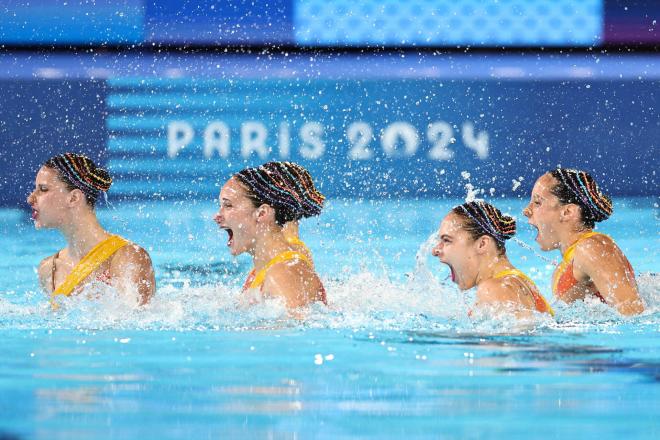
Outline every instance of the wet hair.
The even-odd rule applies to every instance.
[[[274,208],[276,223],[281,226],[290,221],[319,215],[322,209],[325,198],[314,185],[311,175],[305,168],[297,164],[289,162],[269,162],[257,167],[247,168],[235,174],[235,178],[244,185],[253,204],[256,207],[266,204]]]
[[[550,192],[557,197],[562,204],[575,204],[580,207],[582,223],[589,228],[593,228],[596,223],[607,219],[612,214],[613,210],[612,202],[610,197],[602,193],[591,175],[584,171],[564,168],[558,168],[549,172],[549,173],[557,182]]]
[[[471,236],[475,240],[484,235],[490,236],[495,239],[496,246],[501,255],[505,252],[505,241],[514,236],[516,232],[516,222],[514,218],[510,216],[501,214],[501,211],[492,205],[483,201],[471,201],[454,207],[451,212],[461,217],[464,221],[463,227]]]
[[[108,191],[112,183],[112,179],[109,173],[104,169],[95,165],[93,161],[86,156],[75,153],[66,153],[52,157],[43,166],[55,170],[58,174],[59,179],[64,183],[68,190],[80,189],[85,196],[88,205],[94,207],[100,193]]]

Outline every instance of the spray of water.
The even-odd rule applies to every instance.
[[[0,328],[150,329],[229,329],[233,330],[293,327],[352,329],[382,329],[419,331],[464,332],[479,331],[496,333],[522,327],[520,322],[498,313],[474,313],[471,319],[467,313],[474,301],[474,292],[461,292],[444,275],[447,269],[430,254],[437,241],[437,234],[433,231],[416,250],[414,269],[402,277],[398,271],[391,272],[389,260],[374,249],[364,254],[364,261],[335,277],[323,279],[328,293],[329,307],[317,303],[295,317],[289,315],[283,303],[276,299],[268,299],[256,305],[246,306],[243,294],[235,284],[227,284],[226,277],[205,277],[204,285],[200,285],[197,272],[179,271],[176,277],[160,279],[158,293],[146,307],[137,307],[137,295],[121,294],[103,283],[90,284],[81,293],[66,299],[61,311],[53,312],[46,296],[41,292],[24,292],[20,295],[0,295]],[[553,304],[557,314],[557,322],[537,317],[526,328],[579,328],[604,322],[627,323],[614,311],[601,303],[587,300],[569,305]],[[655,322],[660,303],[660,278],[654,274],[642,274],[637,278],[641,293],[648,311],[638,319]],[[209,270],[220,271],[228,269],[221,265]]]
[[[550,265],[557,266],[558,262],[556,260],[550,259],[546,257],[540,253],[534,248],[528,244],[514,236],[511,240],[523,248],[531,252],[536,256],[545,262]]]

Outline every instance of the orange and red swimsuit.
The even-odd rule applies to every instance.
[[[505,269],[495,274],[492,278],[503,278],[507,276],[511,276],[517,279],[531,294],[534,300],[534,307],[537,312],[544,313],[548,313],[552,316],[554,316],[554,311],[548,302],[541,294],[533,281],[521,271],[517,269]],[[469,310],[467,315],[471,318],[473,314],[473,310]]]
[[[495,274],[492,278],[503,278],[507,276],[512,276],[518,279],[527,289],[531,294],[534,300],[536,311],[542,313],[548,313],[554,317],[554,312],[551,306],[539,291],[534,282],[526,275],[521,271],[517,269],[506,269]]]
[[[564,299],[565,294],[579,283],[575,277],[573,271],[573,256],[578,243],[585,239],[597,235],[606,235],[597,232],[588,232],[579,237],[564,253],[562,261],[557,268],[553,276],[552,292],[559,299]],[[606,301],[602,295],[597,291],[592,294],[601,300],[604,304]],[[629,267],[632,272],[632,268],[628,262]]]

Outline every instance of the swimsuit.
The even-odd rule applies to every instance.
[[[288,250],[277,255],[272,259],[262,268],[257,272],[255,268],[250,272],[242,288],[243,292],[253,289],[257,289],[262,290],[266,274],[269,268],[278,263],[295,260],[302,261],[312,267],[312,263],[308,257],[302,253],[296,251]],[[302,246],[309,251],[306,245],[300,239],[288,239],[287,241],[291,244],[297,244]],[[321,286],[321,301],[325,304],[327,304],[326,293],[322,285]]]
[[[492,277],[496,279],[511,276],[517,278],[527,289],[531,294],[534,300],[536,311],[543,313],[548,313],[554,317],[554,312],[552,308],[545,298],[540,293],[534,282],[526,275],[518,269],[507,269],[497,273]]]
[[[66,278],[51,294],[51,303],[55,310],[58,306],[54,298],[59,295],[70,296],[74,289],[103,263],[106,261],[120,249],[130,242],[121,237],[116,235],[112,235],[99,243],[86,254],[74,267]],[[52,279],[54,288],[55,258],[53,261],[53,268]],[[55,256],[56,259],[60,252]]]
[[[242,290],[247,290],[251,288],[260,287],[263,282],[263,277],[265,277],[265,271],[270,267],[277,263],[272,261],[281,256],[278,255],[265,266],[262,270],[264,274],[261,281],[258,285],[252,285],[256,276],[256,271],[257,270],[253,269],[248,276],[243,286]],[[304,248],[308,255],[311,255],[311,251],[307,246],[300,238],[296,237],[287,237],[286,240],[289,244],[296,246],[300,246]],[[295,252],[296,255],[303,255],[300,259],[311,265],[313,265],[306,255]],[[288,259],[286,260],[293,259],[293,257]],[[279,260],[282,261],[287,261],[285,260]]]
[[[553,276],[553,294],[560,299],[571,289],[579,283],[573,273],[573,254],[578,243],[584,239],[597,235],[606,235],[596,232],[587,232],[578,238],[566,251],[563,256],[562,262],[560,263]],[[607,303],[600,293],[596,291],[592,293],[604,303]],[[633,270],[628,263],[631,271]]]
[[[282,262],[294,260],[300,260],[308,264],[310,264],[309,258],[299,252],[288,250],[290,251],[285,251],[277,255],[272,259],[261,269],[257,272],[255,268],[249,274],[243,287],[244,290],[258,288],[262,288],[265,278],[267,270],[274,265]]]
[[[300,238],[294,237],[288,237],[290,238],[286,238],[286,240],[289,244],[302,247],[308,255],[311,255],[311,251],[308,247]]]

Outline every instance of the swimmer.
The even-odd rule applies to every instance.
[[[529,205],[523,211],[529,222],[537,231],[536,241],[544,252],[559,249],[564,258],[553,274],[553,293],[555,297],[567,303],[594,297],[611,306],[623,315],[635,315],[644,312],[644,306],[639,296],[633,269],[624,254],[609,236],[593,231],[595,224],[608,218],[613,212],[611,199],[602,193],[594,180],[587,172],[570,169],[559,168],[542,175],[534,185]]]
[[[34,191],[26,199],[32,210],[32,218],[37,229],[56,228],[65,238],[68,246],[41,261],[38,268],[39,282],[44,291],[50,294],[53,307],[57,307],[56,297],[76,294],[87,284],[94,281],[101,281],[116,288],[121,292],[136,293],[139,305],[146,304],[154,294],[156,286],[150,255],[142,248],[117,235],[111,234],[99,224],[95,211],[95,204],[101,192],[105,192],[110,188],[112,180],[108,172],[97,166],[86,156],[73,153],[67,153],[50,158],[41,168],[36,175]]]
[[[495,207],[482,201],[474,201],[457,206],[442,220],[438,235],[439,241],[431,253],[450,268],[452,281],[462,290],[467,290],[477,286],[475,309],[482,309],[486,306],[498,309],[512,310],[517,318],[528,318],[534,311],[554,315],[553,310],[540,293],[532,280],[519,270],[515,268],[506,255],[505,241],[509,239],[516,233],[516,223],[512,217],[504,215]]]
[[[295,309],[317,301],[326,302],[325,291],[308,255],[299,243],[292,243],[284,233],[285,224],[320,214],[322,207],[323,197],[316,191],[313,198],[302,175],[298,172],[301,167],[287,162],[270,162],[258,167],[245,169],[232,176],[220,190],[220,209],[214,218],[215,222],[228,233],[228,246],[233,256],[247,253],[252,256],[254,268],[248,277],[243,288],[249,296],[283,297],[289,309]]]

